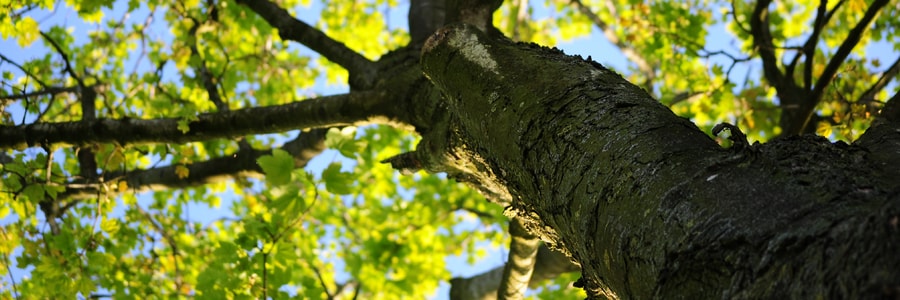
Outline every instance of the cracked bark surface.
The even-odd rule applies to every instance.
[[[441,170],[511,199],[510,215],[526,220],[525,225],[552,246],[573,256],[582,266],[583,283],[591,298],[728,298],[888,296],[897,295],[900,259],[892,254],[900,250],[897,220],[900,215],[900,194],[888,166],[878,164],[892,159],[872,156],[864,148],[872,138],[863,137],[856,144],[831,143],[821,137],[795,136],[743,149],[723,149],[689,122],[676,116],[637,87],[601,66],[551,49],[490,38],[469,25],[452,25],[442,29],[426,43],[423,60],[424,72],[447,97],[450,136],[424,137],[419,149],[428,170]],[[888,131],[897,129],[896,122],[883,125]],[[895,141],[895,133],[878,139]]]

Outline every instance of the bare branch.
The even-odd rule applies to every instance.
[[[20,94],[16,94],[4,96],[0,96],[0,100],[15,100],[22,99],[39,96],[48,95],[54,95],[58,94],[75,92],[79,90],[79,87],[75,86],[65,87],[54,87],[50,86],[52,87],[47,87],[41,90],[34,91]]]
[[[61,47],[56,41],[51,38],[47,34],[40,30],[40,35],[51,44],[56,51],[62,58],[64,62],[65,70],[73,79],[75,79],[79,86],[85,87],[83,80],[76,74],[70,62],[68,55]]]
[[[247,6],[268,22],[272,26],[278,29],[279,35],[283,40],[292,40],[300,43],[319,53],[331,61],[347,69],[350,75],[350,86],[362,89],[368,89],[374,82],[376,69],[374,63],[358,53],[350,49],[344,44],[329,37],[319,30],[291,16],[289,12],[272,2],[265,0],[237,0],[238,3]]]
[[[197,39],[191,39],[190,51],[192,56],[198,58],[198,77],[206,90],[209,99],[217,108],[219,112],[229,111],[230,107],[225,101],[219,92],[218,87],[217,79],[213,77],[197,46]],[[189,33],[190,36],[195,36],[197,31],[201,23],[198,21],[193,19],[195,24],[190,28]],[[241,148],[250,148],[250,146],[246,139],[241,139],[239,142]],[[211,8],[215,13],[215,7],[210,0],[207,3]],[[212,20],[217,18],[217,13],[211,16]]]
[[[748,34],[752,34],[750,30],[744,25],[738,17],[737,14],[737,7],[734,0],[731,0],[730,3],[731,9],[730,14],[732,17],[732,19],[740,30]]]
[[[785,76],[782,74],[777,65],[778,60],[775,55],[771,33],[769,28],[768,13],[768,7],[772,0],[761,0],[756,3],[754,11],[751,17],[751,31],[756,49],[760,54],[763,64],[764,72],[765,76],[769,82],[776,86],[780,85]]]
[[[193,39],[190,45],[191,56],[198,58],[198,76],[200,81],[206,90],[210,101],[217,107],[218,111],[225,111],[229,110],[228,104],[224,102],[218,91],[218,87],[206,64],[206,61],[201,57],[200,52],[197,46],[197,40]],[[201,23],[195,20],[194,25],[190,28],[189,33],[190,36],[194,36]]]
[[[840,0],[832,9],[826,13],[825,10],[827,5],[827,1],[822,1],[817,11],[817,15],[814,24],[814,30],[813,35],[809,37],[802,48],[801,47],[802,52],[798,52],[786,69],[785,75],[793,78],[793,72],[801,56],[807,56],[807,61],[804,73],[804,86],[807,90],[811,90],[812,85],[811,80],[811,67],[813,64],[814,51],[818,41],[822,29],[830,20],[834,16],[836,11],[846,2],[844,0]]]
[[[812,68],[814,64],[816,44],[817,44],[819,36],[825,24],[825,17],[827,9],[827,4],[828,0],[820,0],[819,6],[817,9],[817,14],[814,22],[812,35],[808,39],[803,48],[803,52],[806,58],[806,63],[804,68],[803,79],[804,88],[808,90],[812,89]],[[791,74],[787,75],[791,77]]]
[[[14,295],[14,299],[19,300],[20,298],[19,293],[17,289],[17,283],[12,273],[13,273],[10,267],[11,265],[10,260],[10,256],[12,256],[12,253],[2,253],[2,258],[0,258],[4,263],[12,288],[12,295]],[[4,231],[0,233],[2,234],[4,239],[11,239],[11,237],[6,237],[7,233]]]
[[[52,123],[38,123],[16,126],[0,126],[0,148],[17,148],[47,144],[65,144],[80,145],[90,143],[115,143],[120,145],[154,143],[182,143],[220,138],[227,138],[253,134],[280,132],[307,128],[376,123],[404,126],[396,111],[402,108],[396,106],[390,93],[382,91],[366,91],[311,99],[278,106],[258,107],[222,112],[201,114],[191,121],[174,118],[146,119],[98,119],[90,121],[79,121]],[[185,132],[180,129],[179,124],[183,120],[190,129]]]

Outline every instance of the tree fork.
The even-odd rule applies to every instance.
[[[445,26],[428,40],[423,50],[423,71],[445,95],[447,108],[446,133],[426,135],[416,152],[428,171],[442,171],[508,197],[511,214],[522,217],[525,227],[536,233],[552,247],[562,249],[581,264],[584,287],[591,298],[768,298],[787,295],[798,297],[897,296],[900,289],[900,230],[900,195],[895,184],[873,179],[872,170],[884,170],[867,159],[868,151],[860,145],[833,144],[818,136],[790,137],[741,149],[723,149],[688,121],[673,114],[645,92],[599,64],[566,55],[557,50],[491,38],[468,24]]]

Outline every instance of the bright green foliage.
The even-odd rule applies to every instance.
[[[678,114],[690,118],[707,132],[717,123],[731,122],[741,127],[751,140],[765,141],[781,133],[778,123],[779,115],[774,88],[764,79],[749,31],[749,18],[756,1],[700,1],[548,0],[542,3],[554,11],[555,19],[540,19],[531,8],[518,14],[519,1],[513,1],[495,15],[496,24],[505,34],[523,40],[546,44],[583,37],[592,31],[607,38],[614,46],[634,53],[651,68],[646,71],[630,56],[627,69],[620,69],[627,79],[643,87]],[[895,57],[881,52],[880,59],[868,59],[866,51],[872,42],[885,41],[896,51],[900,50],[900,42],[893,37],[900,22],[890,16],[897,15],[898,6],[890,4],[879,13],[870,34],[863,35],[850,58],[843,63],[835,81],[827,87],[818,112],[826,118],[818,126],[817,133],[834,139],[852,140],[858,137],[868,125],[874,112],[873,103],[856,103],[860,97],[881,75]],[[799,48],[809,35],[819,1],[776,1],[771,5],[769,14],[774,45]],[[812,79],[818,78],[831,58],[856,23],[860,20],[872,1],[847,1],[823,30],[812,69]],[[798,50],[778,48],[775,53],[785,65],[797,54]],[[887,99],[892,89],[884,89],[874,98]],[[596,16],[596,21],[579,9],[579,2]],[[593,59],[605,64],[616,61],[595,55]],[[829,1],[828,10],[833,9],[838,1]],[[726,36],[722,26],[733,36]],[[804,68],[802,62],[797,68]]]
[[[264,173],[265,173],[267,182],[273,185],[285,185],[291,181],[291,172],[294,168],[293,157],[284,150],[277,149],[270,155],[261,157],[257,160]]]
[[[81,181],[77,149],[70,147],[6,150],[0,164],[0,282],[0,298],[66,299],[108,294],[117,299],[198,297],[203,299],[312,298],[352,298],[355,288],[361,286],[360,299],[426,298],[452,273],[444,258],[460,254],[476,265],[486,253],[476,245],[506,246],[505,220],[499,207],[487,202],[480,194],[435,174],[402,176],[380,161],[413,148],[417,137],[393,128],[376,126],[328,130],[325,143],[329,149],[313,167],[297,168],[293,155],[279,148],[296,134],[256,136],[179,144],[128,145],[98,144],[81,147],[94,153],[97,167],[105,172],[126,172],[171,166],[167,171],[184,180],[191,178],[191,166],[216,158],[230,157],[242,149],[272,150],[255,161],[266,180],[244,175],[185,188],[161,187],[147,193],[115,177],[98,185],[90,197],[62,202],[72,206],[58,219],[46,220],[40,202],[68,193],[64,184]],[[3,47],[1,98],[49,86],[68,87],[100,85],[94,105],[97,118],[177,118],[184,133],[200,113],[293,103],[347,83],[347,71],[291,42],[282,41],[277,31],[252,11],[232,1],[0,0],[0,34],[13,48]],[[747,28],[753,4],[745,1],[510,0],[495,13],[495,25],[512,39],[550,45],[594,35],[589,48],[597,47],[603,36],[631,56],[620,72],[681,115],[689,118],[707,131],[718,122],[738,124],[752,140],[765,140],[780,134],[775,89],[762,76]],[[827,119],[816,126],[818,132],[835,139],[853,140],[871,123],[871,104],[856,101],[896,57],[867,57],[866,46],[879,41],[899,51],[898,18],[880,16],[826,91],[818,113]],[[303,1],[273,1],[372,60],[409,42],[408,30],[387,20],[407,12],[395,9],[403,1]],[[0,99],[1,124],[78,121],[86,116],[75,94],[43,95],[20,100]],[[818,1],[777,1],[770,9],[774,45],[797,45],[805,38]],[[825,29],[811,70],[815,79],[871,1],[848,0]],[[538,298],[584,298],[568,286],[578,274],[562,276],[540,292]],[[199,73],[207,69],[225,106],[215,104]],[[775,52],[783,63],[791,60],[797,51],[782,47]],[[881,16],[897,16],[900,5],[887,5]],[[593,59],[605,64],[613,62],[596,54]],[[884,100],[889,88],[875,97]]]

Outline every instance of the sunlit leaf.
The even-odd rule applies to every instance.
[[[352,191],[351,187],[353,180],[352,174],[341,172],[341,163],[331,163],[322,173],[322,180],[324,181],[327,191],[337,194],[348,194]]]
[[[258,158],[257,162],[266,174],[266,180],[273,185],[283,185],[291,181],[291,172],[294,168],[294,164],[293,157],[284,150],[277,149],[273,150],[271,155],[265,155]]]

